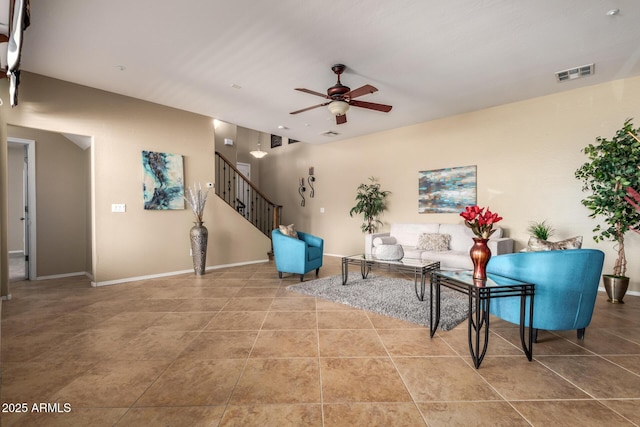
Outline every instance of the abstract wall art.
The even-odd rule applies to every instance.
[[[184,197],[183,156],[175,154],[164,153],[149,151],[142,151],[143,181],[143,197],[145,210],[164,210],[185,209]]]
[[[282,136],[272,134],[271,137],[271,148],[273,148],[278,147],[282,145]]]
[[[419,172],[419,180],[418,213],[458,213],[464,210],[466,206],[475,205],[477,197],[476,182],[476,174],[477,166],[470,166],[458,167]]]

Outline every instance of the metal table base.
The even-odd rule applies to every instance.
[[[470,354],[476,369],[480,367],[487,350],[489,339],[490,313],[490,302],[492,298],[520,297],[520,321],[519,328],[521,345],[528,360],[532,361],[533,335],[533,326],[534,284],[526,283],[495,275],[488,275],[488,279],[484,281],[473,280],[470,272],[433,272],[431,276],[430,292],[431,302],[430,325],[430,336],[433,337],[439,323],[441,311],[440,303],[441,285],[468,295],[468,339]],[[528,322],[526,322],[527,314],[527,304],[528,306]]]
[[[422,302],[424,299],[426,284],[426,280],[430,273],[440,268],[440,262],[425,261],[409,259],[404,259],[397,261],[381,260],[369,255],[355,255],[342,258],[342,284],[346,286],[348,279],[348,265],[359,265],[361,273],[363,279],[366,279],[372,268],[385,268],[390,271],[399,272],[412,273],[414,277],[414,287],[417,298]]]

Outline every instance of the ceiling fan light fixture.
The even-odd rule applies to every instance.
[[[332,101],[328,106],[329,111],[335,116],[344,115],[349,109],[349,105],[347,102],[338,100],[339,101]]]

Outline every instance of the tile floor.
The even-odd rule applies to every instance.
[[[92,288],[84,277],[12,284],[12,300],[2,303],[1,386],[0,394],[3,412],[17,409],[9,404],[27,403],[29,413],[1,412],[2,426],[158,426],[469,426],[473,425],[536,426],[617,426],[640,425],[640,297],[626,296],[624,305],[611,305],[600,295],[584,342],[577,342],[573,331],[554,334],[542,331],[534,348],[534,362],[527,362],[518,345],[516,328],[499,320],[493,320],[489,351],[479,371],[472,367],[466,340],[466,324],[430,339],[426,328],[284,290],[287,285],[298,283],[298,277],[278,278],[272,262],[213,271],[200,278],[189,275]],[[339,259],[327,257],[320,276],[340,274]],[[49,412],[33,412],[33,404],[48,403]]]

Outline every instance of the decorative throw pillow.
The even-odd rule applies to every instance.
[[[578,236],[557,242],[551,242],[539,239],[535,237],[531,236],[528,243],[528,251],[542,251],[559,250],[576,249],[580,249],[582,244],[583,236]]]
[[[449,234],[429,233],[420,233],[417,244],[416,249],[430,251],[440,252],[449,250],[449,246],[451,237]]]
[[[287,236],[295,238],[299,238],[296,230],[295,229],[294,224],[291,224],[287,226],[283,225],[280,225],[279,228],[281,233]]]
[[[381,237],[377,237],[373,239],[372,243],[374,247],[376,247],[382,245],[389,245],[398,243],[395,237],[387,236],[383,236]]]

